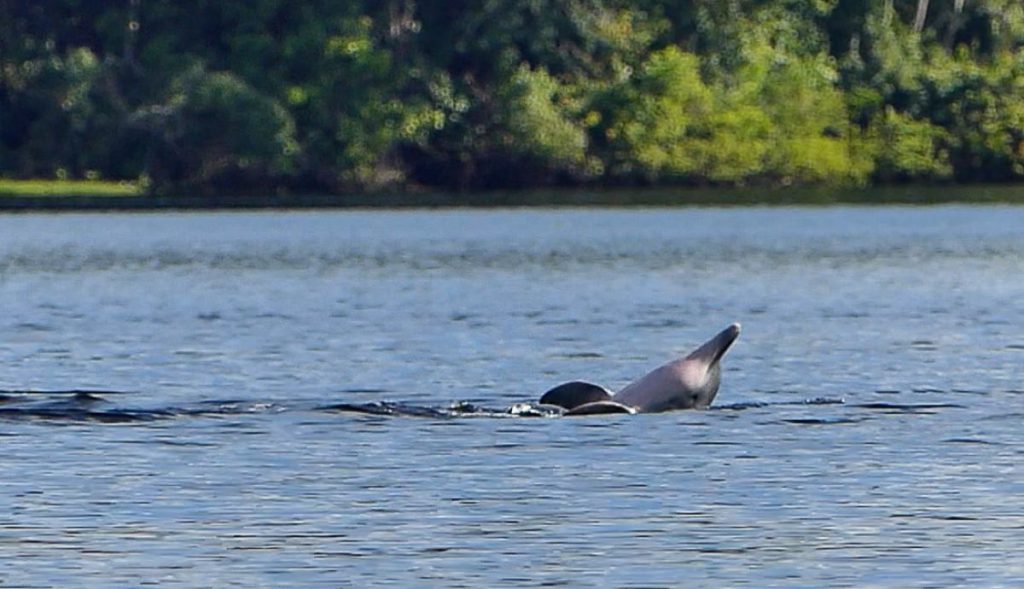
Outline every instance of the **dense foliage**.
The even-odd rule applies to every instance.
[[[0,3],[0,176],[141,179],[156,190],[258,190],[329,191],[417,185],[460,189],[591,183],[755,184],[896,182],[921,180],[1006,181],[1024,179],[1024,4],[1018,0],[382,0],[222,0],[37,0]]]

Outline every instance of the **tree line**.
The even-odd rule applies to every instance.
[[[771,185],[847,183],[1019,181],[1024,178],[1024,4],[1018,0],[226,0],[35,0],[28,2],[0,1],[0,177],[137,179],[155,191],[346,191],[418,186],[459,190],[570,185]]]

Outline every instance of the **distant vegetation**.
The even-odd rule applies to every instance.
[[[129,180],[159,193],[334,192],[410,187],[459,190],[574,185],[772,186],[930,181],[995,182],[1024,180],[1024,4],[1019,0],[537,0],[388,0],[360,1],[37,0],[0,3],[0,177]]]

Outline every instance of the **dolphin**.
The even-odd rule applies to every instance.
[[[556,405],[566,410],[566,415],[580,415],[606,413],[649,413],[683,409],[701,409],[709,407],[717,394],[720,383],[720,360],[739,336],[742,326],[738,323],[733,323],[685,357],[671,361],[653,370],[615,393],[602,386],[582,381],[573,381],[556,386],[542,395],[539,402],[544,405]]]

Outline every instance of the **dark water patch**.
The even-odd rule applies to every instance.
[[[136,408],[117,406],[108,398],[129,394],[123,391],[105,390],[85,390],[74,389],[59,391],[11,390],[0,391],[0,419],[17,420],[35,420],[55,422],[80,422],[117,423],[146,422],[183,417],[196,417],[253,414],[284,410],[275,403],[245,400],[239,401],[210,400],[200,402],[193,406],[178,407]]]
[[[845,399],[841,398],[832,398],[819,397],[802,400],[794,401],[754,401],[733,403],[713,406],[709,410],[736,411],[741,411],[751,409],[780,406],[826,405],[840,405],[845,404]]]
[[[535,324],[539,326],[567,326],[578,325],[582,323],[581,320],[574,318],[566,318],[562,319],[544,319],[536,321]]]
[[[296,319],[294,316],[289,314],[276,312],[262,312],[251,315],[251,317],[257,319],[276,319],[288,321],[292,321]]]
[[[949,391],[954,394],[975,395],[987,395],[991,392],[988,391],[971,389],[954,388]]]
[[[189,359],[203,359],[203,357],[216,357],[223,354],[219,352],[215,351],[200,349],[175,349],[172,353],[179,357],[189,357]]]
[[[442,418],[452,417],[449,413],[435,408],[404,403],[380,401],[365,403],[342,403],[318,407],[322,411],[363,414],[381,416],[399,416]]]
[[[18,331],[39,332],[50,332],[54,330],[54,327],[49,325],[39,323],[27,322],[23,322],[14,325],[13,328]]]
[[[94,392],[78,391],[71,397],[71,401],[75,403],[87,403],[106,402],[106,400],[98,394]]]
[[[55,390],[13,389],[0,389],[0,395],[14,397],[18,398],[23,397],[31,397],[36,398],[50,396],[50,397],[65,396],[80,398],[89,398],[131,394],[131,392],[106,389],[77,389]]]
[[[142,410],[138,411],[114,409],[106,410],[89,410],[70,407],[63,408],[45,407],[0,407],[0,419],[19,420],[33,420],[57,422],[93,422],[109,424],[116,424],[140,422],[148,422],[175,417],[174,412],[158,410]]]
[[[793,425],[810,426],[838,425],[853,424],[862,422],[865,418],[837,417],[832,418],[791,418],[778,420],[774,423],[780,423]]]
[[[680,329],[689,327],[690,323],[688,322],[673,318],[665,318],[657,320],[640,321],[632,323],[632,327],[643,329]]]
[[[981,518],[954,514],[915,513],[892,513],[888,517],[894,519],[923,519],[940,521],[959,522],[968,522],[981,521]]]
[[[999,443],[977,438],[952,438],[943,440],[942,443],[963,444],[993,445],[994,446],[1003,446],[1006,444]]]
[[[181,447],[215,448],[220,446],[221,444],[210,442],[193,441],[162,438],[160,439],[141,441],[125,441],[121,443],[130,444],[155,444],[164,446]]]
[[[907,404],[893,403],[873,402],[871,403],[860,403],[852,405],[852,407],[877,411],[888,413],[902,413],[911,414],[915,413],[926,414],[935,414],[938,410],[955,408],[962,409],[966,407],[963,405],[948,403],[937,403]]]
[[[577,352],[573,353],[567,353],[551,354],[547,357],[553,358],[572,359],[598,359],[606,357],[603,354],[595,352]]]
[[[222,447],[222,443],[166,437],[148,437],[145,439],[122,439],[117,441],[117,443],[132,446],[147,446],[152,445],[189,448],[191,447],[204,448],[213,448]]]
[[[822,317],[829,319],[850,319],[854,320],[870,318],[871,317],[869,313],[858,311],[846,311],[826,310],[822,312]]]
[[[1024,421],[1024,412],[1012,412],[1008,413],[1004,413],[986,416],[980,418],[981,421],[1002,421],[1006,420],[1013,421]]]
[[[0,414],[12,417],[22,416],[27,417],[35,415],[50,418],[63,412],[73,416],[72,419],[90,419],[93,415],[106,412],[94,408],[98,405],[110,403],[105,397],[124,394],[118,391],[73,389],[61,391],[11,390],[0,391]],[[113,419],[119,419],[116,415]]]

